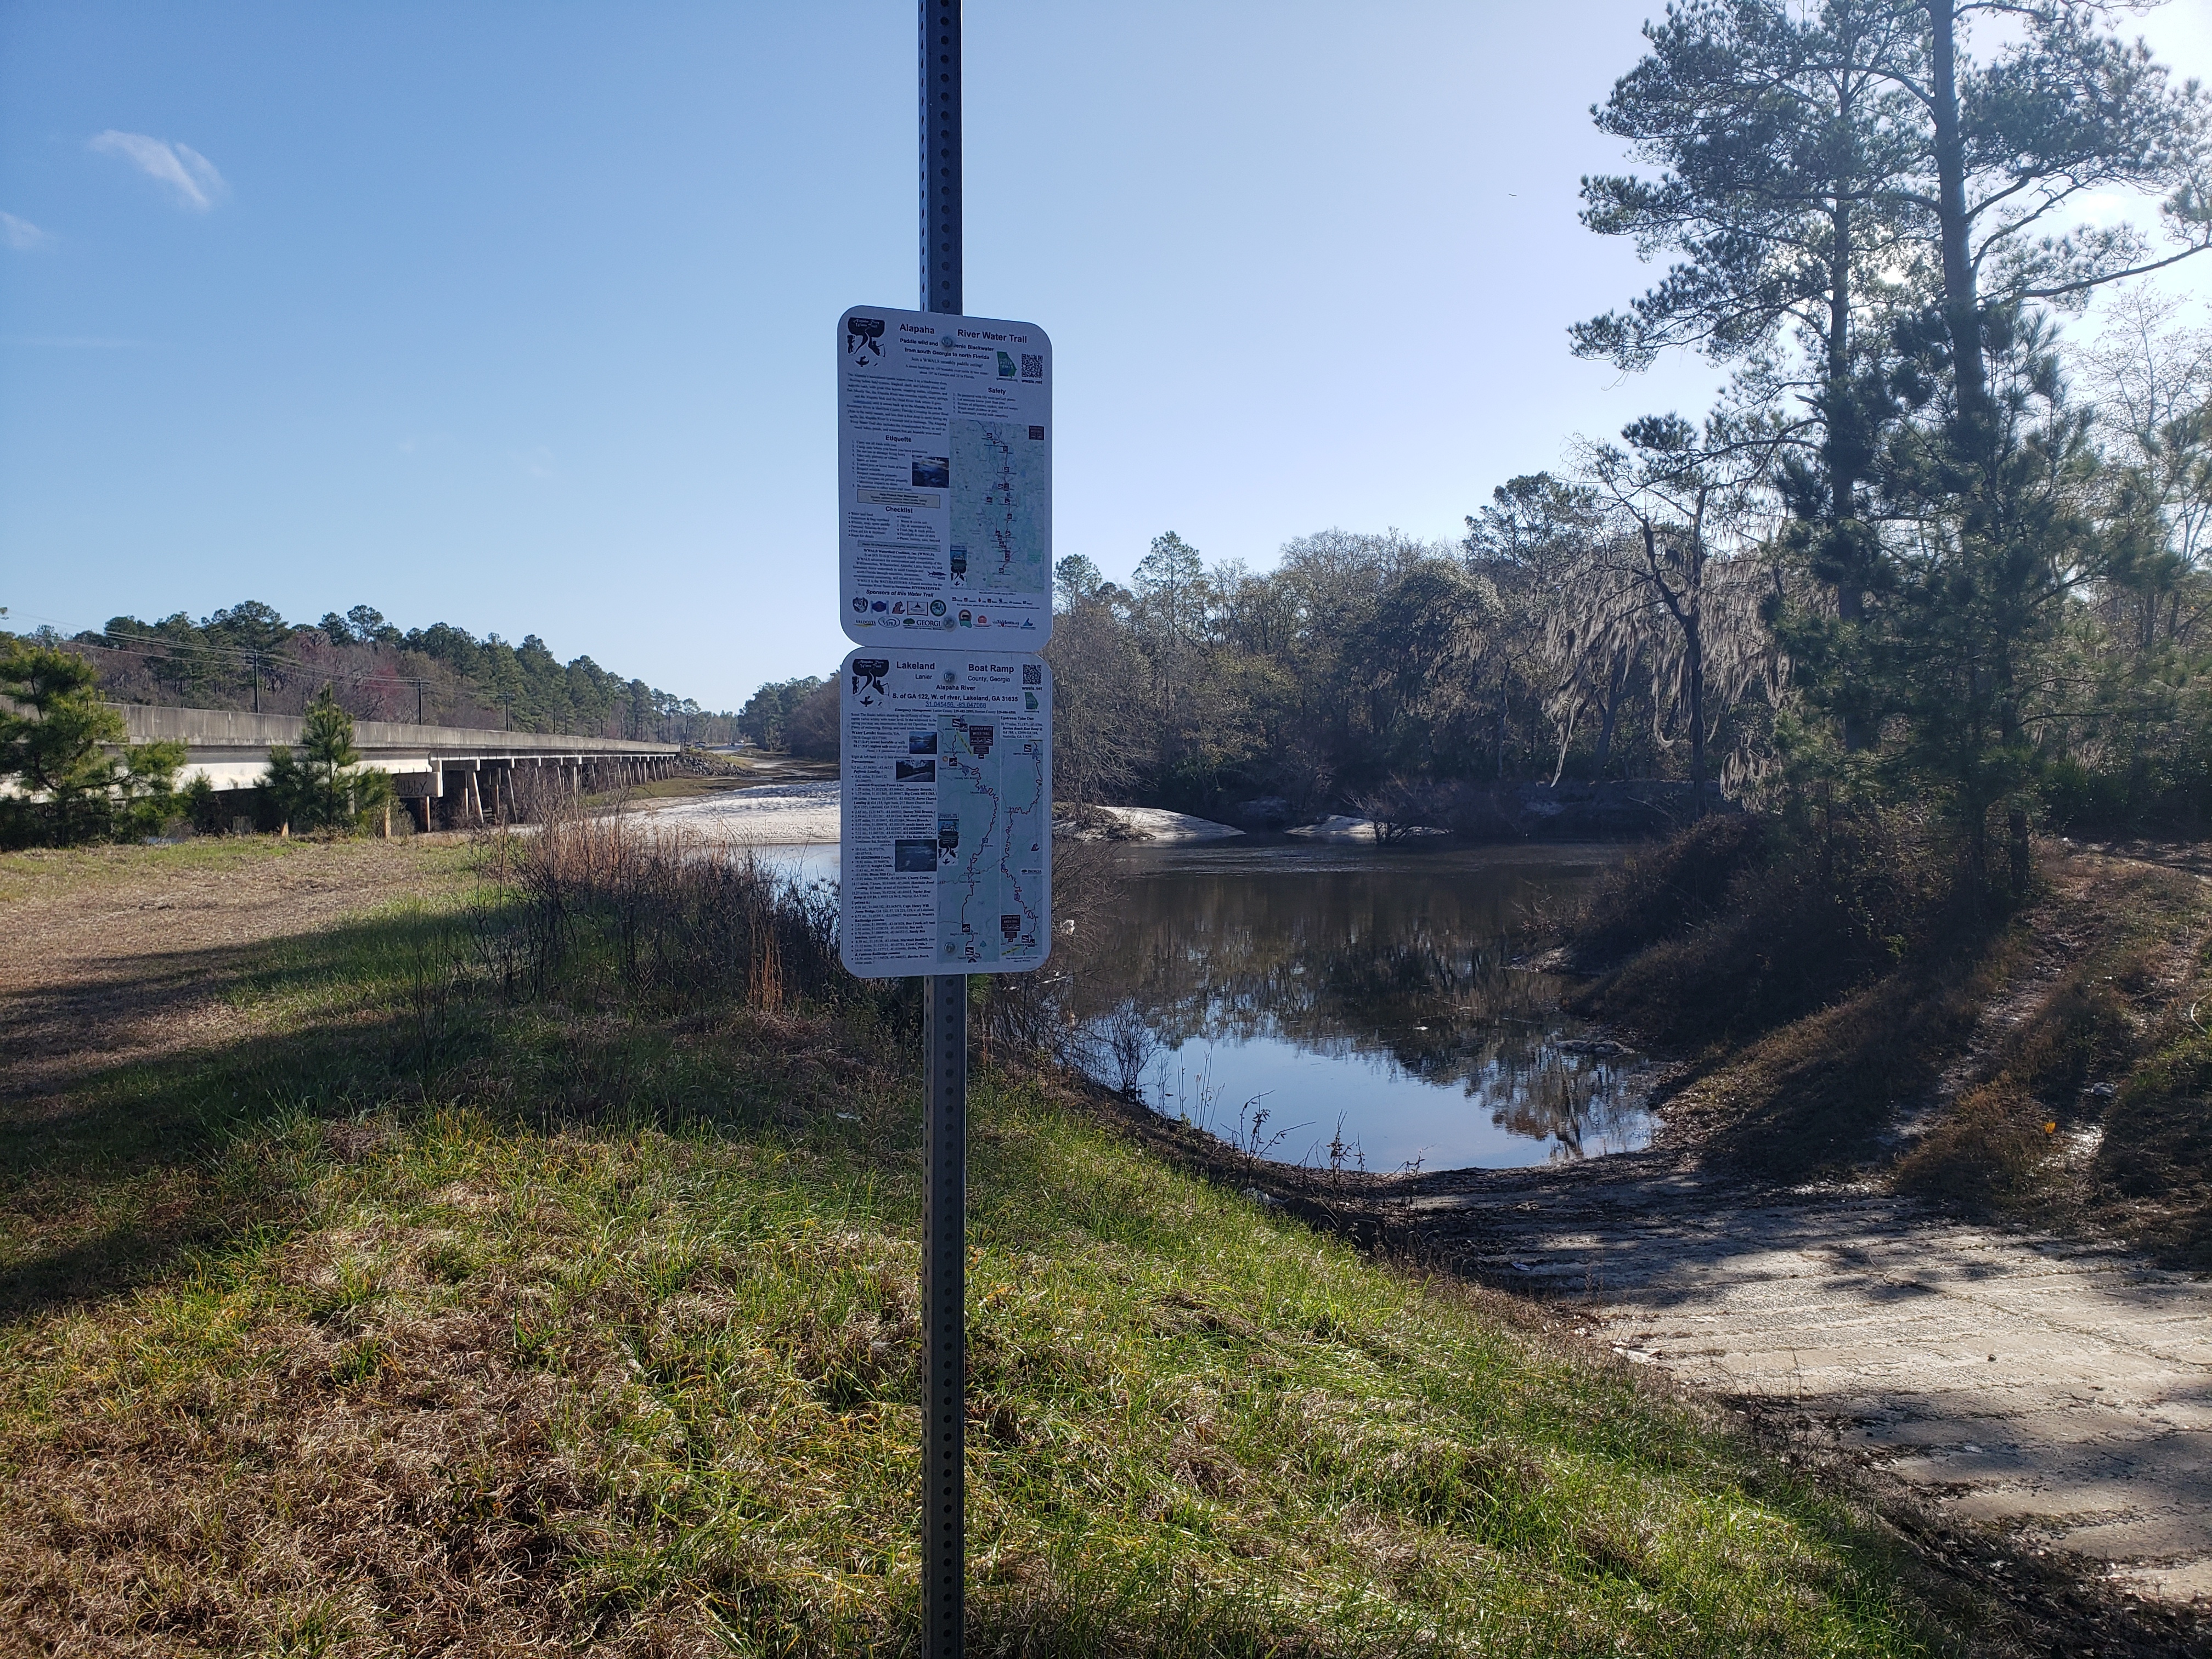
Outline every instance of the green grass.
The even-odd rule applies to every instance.
[[[9,1125],[1,1175],[0,1650],[180,1653],[871,1652],[912,1646],[916,1615],[918,1111],[896,1043],[867,1020],[720,1008],[649,1021],[580,988],[571,1004],[501,1003],[471,969],[453,894],[264,953],[232,988],[270,1014],[266,1034],[224,1051],[89,1079],[67,1104]],[[1762,1460],[1713,1414],[1553,1337],[1504,1299],[1394,1269],[1159,1163],[1054,1080],[985,1073],[975,1089],[970,1182],[970,1620],[976,1651],[1048,1654],[1910,1654],[1932,1650],[1889,1544],[1843,1504]]]
[[[309,844],[259,836],[196,837],[173,846],[151,848],[120,845],[101,845],[62,849],[33,849],[0,853],[0,903],[66,896],[111,884],[167,873],[180,877],[221,875],[286,856]]]

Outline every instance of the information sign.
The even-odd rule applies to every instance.
[[[864,977],[1024,971],[1039,967],[1050,951],[1051,673],[1037,657],[962,649],[960,641],[917,639],[854,651],[841,670],[842,792],[840,950],[848,969]]]
[[[841,615],[848,636],[863,647],[925,641],[930,635],[958,635],[981,649],[1037,651],[1049,635],[1052,622],[1051,461],[1051,343],[1033,324],[861,306],[847,311],[837,324]]]

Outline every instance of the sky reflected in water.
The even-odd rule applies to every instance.
[[[1639,1149],[1650,1144],[1649,1066],[1560,1010],[1561,981],[1515,964],[1538,916],[1571,908],[1618,851],[1601,848],[1508,848],[1439,852],[1236,843],[1118,849],[1110,854],[1111,896],[1089,908],[1074,936],[1059,935],[1042,975],[1080,1035],[1084,1064],[1109,1086],[1130,1086],[1156,1109],[1260,1146],[1284,1162],[1327,1164],[1334,1155],[1369,1169],[1511,1167]],[[758,848],[763,861],[800,881],[836,879],[836,848]]]
[[[1123,881],[1076,939],[1060,939],[1048,970],[1068,976],[1064,994],[1077,1019],[1098,1034],[1089,1063],[1103,1082],[1135,1085],[1154,1108],[1249,1141],[1256,1114],[1267,1113],[1255,1139],[1286,1162],[1329,1162],[1332,1143],[1369,1169],[1516,1166],[1640,1148],[1649,1144],[1648,1066],[1560,1011],[1559,980],[1514,964],[1534,919],[1573,906],[1612,854],[1611,849],[1523,848],[1433,853],[1236,845],[1127,850],[1114,858]]]

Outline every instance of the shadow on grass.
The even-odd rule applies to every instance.
[[[33,994],[47,1042],[82,1040],[105,1008],[126,1006],[141,1017],[210,997],[268,1005],[280,1030],[155,1059],[61,1066],[53,1093],[0,1095],[0,1218],[13,1247],[0,1250],[0,1319],[16,1319],[143,1285],[253,1226],[289,1224],[319,1171],[349,1155],[345,1126],[369,1114],[423,1112],[460,1103],[523,1129],[712,1126],[726,1132],[760,1132],[793,1122],[831,1091],[820,1064],[823,1023],[728,1009],[655,1019],[611,1005],[529,1001],[496,976],[502,916],[402,912],[251,949],[150,953],[95,988]],[[750,1018],[779,1024],[773,1054],[750,1041],[716,1042],[717,1028]],[[307,1129],[281,1157],[270,1150],[286,1127]]]

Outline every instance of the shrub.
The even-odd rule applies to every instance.
[[[1587,1011],[1662,1042],[1698,1042],[1754,1035],[1815,1010],[1935,946],[1980,935],[1958,911],[1960,892],[1951,861],[1923,837],[1893,821],[1871,817],[1826,823],[1818,833],[1748,817],[1709,818],[1621,869],[1601,888],[1573,942],[1583,960],[1619,963],[1577,999]]]
[[[768,1009],[869,1000],[866,987],[847,972],[836,953],[835,892],[821,884],[800,888],[760,864],[748,849],[720,845],[679,830],[642,826],[620,814],[599,817],[556,813],[533,835],[502,839],[521,905],[479,917],[477,937],[490,967],[510,992],[605,994],[670,1010],[733,1000]]]
[[[1574,934],[1576,954],[1592,962],[1611,962],[1717,915],[1741,873],[1762,863],[1770,844],[1766,821],[1746,813],[1710,816],[1665,842],[1638,854],[1601,878]]]

